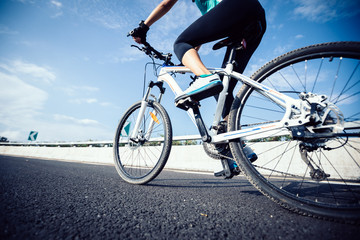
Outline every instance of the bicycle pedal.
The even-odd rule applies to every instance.
[[[199,102],[198,102],[194,100],[190,97],[186,97],[188,98],[181,99],[175,102],[175,106],[186,111],[196,106],[200,106]]]
[[[234,177],[235,176],[239,175],[242,172],[238,169],[234,169],[229,172],[225,172],[227,171],[223,170],[219,172],[215,172],[214,175],[216,177],[223,177],[225,179],[230,179]]]
[[[225,176],[225,172],[223,169],[222,171],[216,172],[214,174],[215,177],[224,177]]]

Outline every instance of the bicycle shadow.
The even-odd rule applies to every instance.
[[[145,185],[150,187],[169,188],[197,189],[234,189],[251,194],[261,195],[244,177],[238,178],[240,177],[235,177],[232,179],[209,179],[209,177],[203,178],[178,178],[165,177],[161,178],[158,178]],[[255,190],[249,190],[249,188],[253,188]]]

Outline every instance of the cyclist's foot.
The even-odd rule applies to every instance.
[[[178,96],[175,100],[176,104],[179,101],[189,97],[196,101],[199,101],[205,98],[215,95],[220,92],[223,88],[223,86],[219,76],[216,74],[212,74],[212,75],[201,77],[197,77],[196,80],[192,82],[189,88],[184,91],[182,95]]]
[[[257,160],[258,158],[257,154],[254,152],[253,151],[251,148],[246,145],[244,145],[244,152],[247,157],[250,161],[251,162],[253,162]]]
[[[237,164],[234,160],[227,159],[227,163],[229,167],[230,173],[226,174],[226,170],[224,169],[220,171],[216,172],[214,172],[214,176],[217,177],[223,177],[226,179],[230,179],[235,176],[240,174],[241,171],[240,170]],[[258,158],[251,148],[245,145],[244,146],[244,152],[247,156],[248,159],[252,162],[256,161]],[[230,151],[227,155],[228,155],[228,157],[232,158],[232,155]]]
[[[236,162],[232,160],[228,159],[227,162],[229,166],[230,174],[227,174],[224,168],[223,170],[216,172],[214,172],[214,176],[217,177],[224,177],[224,179],[230,179],[235,176],[240,174],[241,171],[240,170]]]

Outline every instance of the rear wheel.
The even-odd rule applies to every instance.
[[[117,171],[123,180],[133,184],[144,184],[155,178],[161,171],[165,165],[169,156],[172,144],[172,131],[170,119],[165,109],[158,102],[149,101],[138,132],[136,133],[136,137],[132,137],[132,135],[136,120],[138,116],[141,105],[140,101],[129,108],[121,119],[118,125],[114,141],[114,160]]]
[[[271,135],[247,139],[247,146],[251,147],[258,156],[258,160],[252,163],[246,158],[240,140],[230,142],[231,150],[241,169],[256,188],[274,201],[287,208],[303,214],[319,216],[325,218],[360,221],[360,96],[360,42],[338,42],[315,45],[295,50],[279,57],[266,64],[253,75],[252,79],[294,98],[299,98],[300,92],[304,92],[303,97],[312,93],[316,96],[326,95],[329,103],[325,109],[316,111],[323,120],[322,127],[315,126],[306,126],[304,132],[316,133],[318,137],[310,139],[304,139],[294,138],[290,128],[287,133],[279,132]],[[286,109],[273,102],[245,84],[240,90],[232,106],[229,123],[229,131],[234,131],[281,121]],[[342,127],[342,131],[335,137],[334,132]]]

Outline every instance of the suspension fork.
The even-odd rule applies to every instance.
[[[160,103],[162,99],[163,94],[165,93],[165,89],[163,86],[163,82],[159,82],[153,83],[155,82],[151,81],[148,86],[146,93],[143,98],[141,102],[141,106],[136,121],[133,131],[131,135],[131,139],[136,142],[140,140],[147,140],[149,139],[157,116],[157,112],[153,113],[152,114],[149,126],[147,130],[147,133],[145,137],[144,137],[140,131],[140,127],[141,123],[144,118],[144,115],[149,102],[149,97],[153,95],[151,95],[151,91],[154,86],[158,87],[160,91],[159,97],[157,99],[153,96],[158,103]]]

